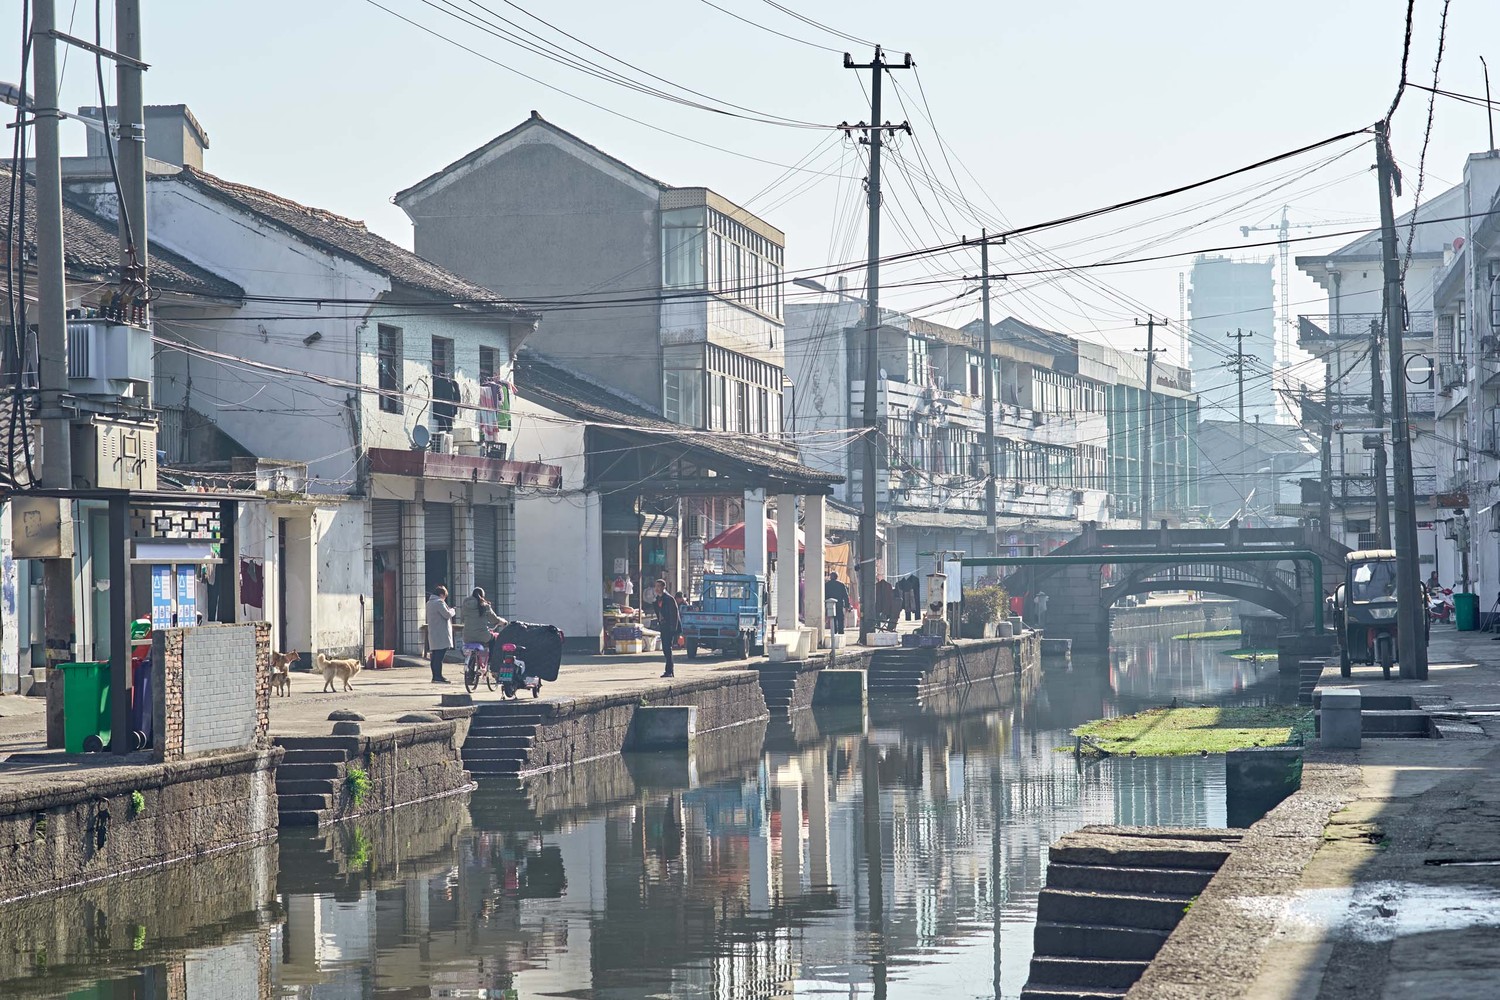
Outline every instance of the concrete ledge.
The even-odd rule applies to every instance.
[[[637,708],[628,731],[623,750],[628,751],[680,750],[691,748],[696,735],[697,719],[697,706],[687,705],[641,706]]]
[[[1361,747],[1363,725],[1361,705],[1362,701],[1360,690],[1353,688],[1324,689],[1318,697],[1320,706],[1318,719],[1320,743],[1327,749],[1357,749]]]
[[[865,671],[856,669],[825,669],[818,673],[813,698],[813,706],[834,705],[865,705],[867,693]]]

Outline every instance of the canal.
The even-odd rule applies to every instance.
[[[1164,641],[1123,647],[1096,661],[1050,664],[1039,681],[1023,690],[1000,691],[989,707],[874,712],[867,728],[831,717],[809,739],[786,728],[757,731],[735,767],[716,775],[639,760],[603,775],[589,796],[550,794],[546,783],[524,790],[483,788],[469,797],[423,804],[319,834],[287,835],[271,846],[0,909],[0,996],[147,1000],[388,997],[747,998],[824,995],[923,998],[1016,997],[1027,977],[1037,894],[1044,883],[1048,844],[1088,823],[1224,825],[1223,758],[1074,760],[1069,729],[1086,720],[1170,701],[1263,698],[1276,666],[1231,660],[1220,643]]]

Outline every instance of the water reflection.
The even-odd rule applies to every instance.
[[[316,837],[287,838],[273,851],[274,891],[237,891],[199,928],[140,956],[115,933],[102,943],[89,935],[87,915],[56,932],[71,950],[68,972],[27,964],[31,942],[10,954],[0,992],[9,995],[149,998],[566,997],[595,1000],[656,997],[765,998],[795,996],[1016,997],[1027,977],[1036,898],[1044,879],[1048,843],[1085,823],[1223,825],[1223,759],[1079,761],[1055,750],[1079,721],[1170,699],[1234,695],[1274,668],[1228,661],[1207,644],[1167,643],[1052,668],[1034,690],[1005,681],[934,711],[909,706],[875,714],[867,728],[843,717],[810,717],[765,734],[747,751],[720,745],[715,770],[691,770],[668,761],[626,761],[525,791],[482,789],[472,799],[430,803]],[[206,898],[226,882],[220,873],[186,877]],[[88,962],[106,983],[79,993]],[[584,806],[576,789],[609,789]]]

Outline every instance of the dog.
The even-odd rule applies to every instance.
[[[362,669],[360,661],[356,659],[342,659],[330,658],[319,652],[315,658],[316,668],[323,673],[325,680],[324,693],[334,691],[334,680],[342,680],[342,691],[353,691],[351,681]]]
[[[281,653],[273,652],[270,659],[271,675],[271,684],[274,691],[284,697],[289,697],[291,684],[289,675],[291,665],[300,659],[300,655],[296,650]]]

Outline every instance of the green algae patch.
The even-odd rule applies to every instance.
[[[1186,633],[1173,636],[1174,640],[1185,641],[1239,639],[1243,635],[1240,629],[1227,629],[1226,630],[1195,632]]]
[[[1221,753],[1236,749],[1290,745],[1304,732],[1308,711],[1296,706],[1271,705],[1267,706],[1189,706],[1153,708],[1131,715],[1097,720],[1077,728],[1072,733],[1081,739],[1082,749],[1113,755],[1175,756],[1205,753]]]

